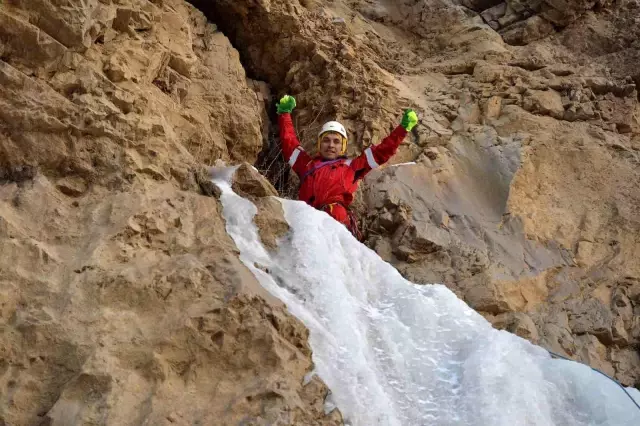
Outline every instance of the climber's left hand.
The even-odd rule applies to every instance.
[[[407,109],[404,113],[402,120],[401,125],[406,131],[410,132],[413,128],[418,122],[418,117],[415,111],[411,109]]]

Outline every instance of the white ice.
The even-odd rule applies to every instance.
[[[252,220],[257,210],[251,202],[234,194],[227,181],[233,170],[223,169],[215,172],[214,181],[221,189],[227,229],[241,251],[241,259],[267,290],[285,303],[289,310],[309,328],[315,371],[333,391],[328,403],[338,407],[349,425],[359,426],[470,425],[486,426],[547,425],[595,425],[640,426],[640,411],[618,385],[586,366],[575,362],[552,359],[545,350],[509,333],[493,329],[488,322],[442,285],[416,285],[404,279],[393,267],[381,260],[377,254],[355,240],[347,230],[327,215],[297,201],[281,200],[291,231],[280,243],[278,254],[269,254],[262,245]],[[639,403],[640,391],[627,389]]]

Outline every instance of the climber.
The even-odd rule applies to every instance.
[[[303,150],[296,136],[291,117],[291,113],[296,106],[295,98],[286,94],[277,104],[277,112],[279,116],[280,137],[283,154],[285,159],[300,178],[299,199],[314,207],[327,213],[346,226],[358,240],[362,239],[355,216],[349,208],[360,181],[368,172],[389,160],[394,154],[406,135],[419,122],[416,113],[410,109],[405,111],[401,124],[379,144],[366,148],[362,154],[350,160],[345,156],[348,138],[346,130],[343,125],[335,121],[330,121],[324,124],[318,136],[317,147],[318,152],[313,158]]]

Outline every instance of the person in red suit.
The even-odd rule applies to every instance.
[[[356,238],[362,240],[355,217],[349,208],[360,181],[373,169],[385,163],[396,153],[397,149],[407,134],[419,122],[416,113],[410,109],[405,111],[401,124],[377,145],[373,145],[365,149],[361,155],[351,159],[345,156],[347,147],[348,135],[343,125],[336,121],[330,121],[324,124],[318,136],[317,147],[317,154],[313,157],[303,150],[296,135],[291,116],[292,111],[296,106],[295,98],[286,94],[277,104],[278,109],[281,147],[285,159],[300,178],[299,199],[315,208],[326,212],[349,229]]]

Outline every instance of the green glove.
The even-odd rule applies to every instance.
[[[418,117],[416,113],[411,109],[407,109],[404,113],[402,120],[401,125],[407,132],[411,131],[414,126],[418,123]]]
[[[296,101],[294,97],[289,95],[284,95],[278,103],[277,106],[277,112],[278,114],[287,113],[291,113],[296,106]]]

